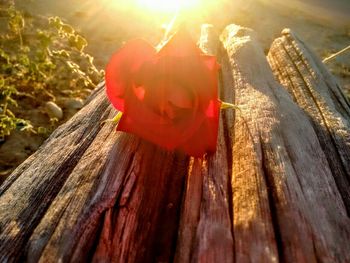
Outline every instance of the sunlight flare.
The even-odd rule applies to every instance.
[[[154,11],[167,12],[176,12],[180,10],[181,9],[188,9],[196,7],[199,3],[199,0],[138,0],[139,5],[152,10]]]

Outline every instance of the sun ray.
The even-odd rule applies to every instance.
[[[199,0],[136,0],[139,5],[144,7],[153,11],[166,12],[176,12],[180,10],[181,9],[188,9],[193,8],[197,5],[199,4]]]

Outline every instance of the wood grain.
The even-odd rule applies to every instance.
[[[318,57],[289,29],[285,29],[282,33],[282,36],[274,41],[267,57],[276,78],[286,89],[292,96],[294,100],[306,113],[309,117],[315,130],[332,172],[334,178],[347,210],[348,216],[350,213],[350,112],[350,104],[341,89],[335,78],[331,75]]]
[[[230,147],[227,143],[224,132],[224,124],[223,113],[220,118],[217,150],[215,154],[198,159],[191,159],[186,190],[184,194],[183,208],[181,215],[179,236],[175,258],[175,262],[233,262],[234,247],[233,240],[231,222],[231,217],[229,177],[229,171]],[[218,51],[218,38],[213,27],[209,25],[204,25],[201,30],[200,47],[208,54],[215,55]]]
[[[338,84],[320,61],[295,34],[287,30],[273,43],[266,59],[253,30],[230,24],[220,35],[211,25],[203,25],[199,45],[205,53],[216,55],[221,65],[219,84],[221,100],[239,105],[240,110],[227,109],[221,112],[217,150],[215,154],[193,158],[176,151],[169,152],[130,134],[116,132],[114,123],[101,123],[117,114],[106,99],[103,82],[90,98],[83,109],[69,121],[57,129],[38,151],[23,163],[0,187],[0,262],[223,262],[350,262],[349,176],[350,166],[350,107]]]
[[[240,250],[237,244],[237,235],[234,231],[237,261],[245,262],[253,258],[257,261],[274,261],[277,257],[272,246],[267,244],[276,244],[278,251],[278,260],[285,262],[346,262],[349,258],[348,246],[338,244],[349,244],[349,221],[344,204],[335,182],[332,172],[313,126],[308,116],[293,101],[291,97],[281,85],[276,82],[262,50],[258,45],[254,33],[249,30],[232,25],[227,28],[222,37],[226,49],[228,53],[235,84],[235,103],[241,107],[244,120],[240,119],[235,123],[234,142],[243,142],[233,150],[233,185],[235,185],[235,175],[245,179],[247,183],[237,183],[237,188],[248,185],[247,190],[233,201],[233,206],[238,205],[240,209],[234,209],[234,229],[238,229],[240,236],[239,240],[244,240]],[[265,235],[266,249],[252,247],[256,244],[260,246],[263,242],[252,242],[252,238],[258,236],[251,230],[256,229]],[[257,191],[253,188],[250,193],[248,189],[254,186],[254,182],[262,193],[253,198]],[[265,259],[254,257],[257,251],[265,251]],[[250,131],[240,132],[239,127],[244,126],[244,121]],[[274,229],[274,239],[269,232],[271,221]],[[254,228],[251,223],[263,222],[259,227]],[[250,196],[252,198],[246,206],[242,205]],[[266,195],[269,201],[269,206],[266,205]],[[238,257],[238,251],[242,252],[242,257]],[[266,183],[267,194],[263,192]],[[232,192],[235,198],[235,186]],[[243,239],[245,231],[247,239]],[[249,164],[244,165],[246,159]],[[269,220],[269,211],[271,216]]]

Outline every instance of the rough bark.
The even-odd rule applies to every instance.
[[[219,84],[221,100],[237,104],[241,110],[221,111],[217,152],[199,159],[191,158],[177,152],[169,152],[129,134],[116,132],[114,124],[100,122],[117,114],[105,98],[103,84],[79,113],[53,133],[41,148],[18,168],[0,187],[0,262],[24,261],[33,262],[228,262],[350,262],[350,222],[347,211],[349,207],[349,105],[333,78],[321,63],[294,34],[287,32],[272,45],[268,58],[276,77],[284,86],[277,82],[252,30],[230,24],[219,37],[211,26],[203,26],[199,45],[205,52],[217,55],[221,65]]]
[[[237,261],[249,261],[259,250],[255,246],[263,242],[253,242],[252,237],[259,236],[266,228],[264,240],[273,241],[267,244],[275,244],[278,250],[278,258],[271,246],[259,249],[267,261],[300,262],[346,262],[350,257],[347,245],[339,245],[349,243],[349,219],[342,199],[312,123],[305,113],[293,102],[291,96],[275,80],[261,48],[257,44],[253,31],[230,25],[223,34],[223,42],[228,53],[232,71],[234,76],[235,103],[241,107],[241,118],[237,118],[234,129],[233,169],[232,174],[233,182],[234,210],[234,239],[243,240],[240,248],[237,241],[235,248]],[[236,189],[240,190],[242,186],[250,187],[250,195],[248,189],[236,194],[234,183],[238,182]],[[274,239],[268,234],[270,221],[274,231]],[[263,192],[266,185],[267,194],[259,194],[259,191]],[[255,182],[259,190],[251,189]],[[238,183],[240,177],[246,183]],[[262,261],[262,257],[254,259]],[[267,195],[268,205],[265,204]],[[240,250],[241,256],[237,255]],[[258,231],[258,235],[254,231]]]
[[[175,258],[175,262],[233,262],[234,256],[234,248],[231,223],[231,202],[230,198],[231,188],[229,184],[229,166],[231,157],[230,144],[224,130],[225,122],[222,111],[221,112],[218,135],[217,150],[215,154],[210,156],[205,156],[201,159],[197,159],[191,158],[188,177],[185,191],[178,238]],[[200,46],[206,53],[214,55],[218,52],[219,41],[214,29],[208,25],[202,27]],[[229,98],[225,96],[224,100]],[[219,89],[222,90],[221,84]]]
[[[113,117],[116,113],[108,104],[102,86],[93,100],[70,121],[58,129],[36,153],[13,173],[1,188],[0,206],[1,224],[0,261],[7,260],[11,261],[26,260],[31,262],[82,261],[92,259],[108,261],[113,258],[120,259],[127,257],[129,261],[150,257],[156,254],[153,240],[165,238],[165,243],[175,238],[177,226],[177,213],[181,198],[181,190],[187,167],[186,157],[178,153],[170,153],[130,135],[115,132],[115,125],[109,124],[100,125],[103,120]],[[166,231],[160,231],[157,223],[160,218],[164,219]],[[160,257],[170,252],[163,250],[157,252]],[[153,255],[147,255],[151,250]]]
[[[268,60],[273,70],[275,76],[284,86],[291,95],[294,101],[305,111],[312,123],[328,162],[340,193],[341,194],[349,216],[350,212],[350,106],[349,102],[343,93],[336,80],[327,70],[324,65],[316,55],[289,29],[282,30],[282,36],[274,41],[268,55]]]

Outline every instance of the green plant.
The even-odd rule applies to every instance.
[[[58,96],[73,97],[82,97],[82,92],[87,89],[91,90],[102,78],[103,72],[98,70],[94,65],[92,57],[83,51],[88,42],[70,26],[57,17],[43,18],[23,14],[15,8],[14,4],[0,4],[0,140],[4,140],[14,130],[26,130],[43,135],[43,131],[51,130],[58,122],[54,120],[47,119],[46,124],[37,124],[33,122],[25,111],[24,103],[29,103],[34,107],[41,107],[48,101],[55,101]]]

